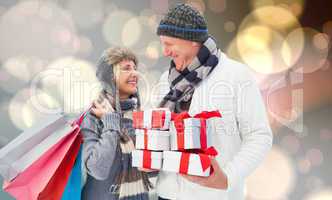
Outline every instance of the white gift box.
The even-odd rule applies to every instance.
[[[183,146],[182,148],[178,146],[178,137],[180,137],[178,133],[176,129],[173,120],[170,125],[170,136],[171,150],[192,149],[200,149],[202,148],[201,143],[201,123],[200,119],[194,118],[188,118],[183,120],[184,122],[184,128],[183,133],[179,134],[183,134],[184,142]],[[206,140],[207,148],[211,146],[212,146],[212,141],[211,137],[213,130],[213,126],[209,125],[210,119],[206,120]]]
[[[180,173],[180,169],[181,159],[183,152],[171,151],[164,151],[163,154],[163,165],[162,170],[172,172]],[[198,154],[190,153],[188,164],[187,172],[185,174],[200,176],[207,177],[210,175],[211,166],[210,165],[207,169],[203,170],[201,162],[200,157]]]
[[[183,120],[185,129],[186,127],[190,128],[192,127],[196,127],[200,128],[201,124],[200,119],[196,118],[188,118]]]
[[[153,130],[136,129],[135,131],[136,137],[136,149],[140,149],[151,150],[157,151],[170,150],[170,136],[169,131]]]
[[[137,111],[133,117],[134,123],[135,128],[144,129],[151,129],[168,130],[169,128],[170,123],[171,119],[171,113],[169,109],[165,108],[157,108],[153,109],[149,109],[142,111]],[[160,112],[161,111],[164,115],[164,122],[161,126],[159,121],[161,118],[160,114],[154,115],[154,111]],[[155,118],[153,117],[157,117],[157,121]]]
[[[162,162],[163,154],[162,152],[158,152],[146,150],[135,150],[133,151],[132,152],[132,165],[133,167],[137,167],[149,169],[161,169],[162,167]]]

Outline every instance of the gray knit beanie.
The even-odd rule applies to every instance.
[[[157,35],[162,35],[174,37],[187,40],[199,42],[203,42],[209,37],[208,33],[207,24],[203,16],[195,9],[189,5],[185,4],[179,4],[174,8],[170,9],[161,21],[157,29]]]

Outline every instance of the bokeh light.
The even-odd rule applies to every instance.
[[[329,42],[330,40],[328,35],[324,33],[316,33],[318,34],[314,35],[313,40],[313,45],[318,49],[323,51],[327,51],[327,50],[329,46]]]
[[[112,45],[123,46],[131,47],[132,46],[137,42],[138,42],[141,35],[141,29],[139,21],[134,15],[129,12],[123,10],[119,10],[109,14],[103,25],[103,35],[107,42]],[[131,31],[134,29],[136,31]]]
[[[307,191],[317,191],[321,190],[324,186],[324,182],[323,182],[322,178],[315,175],[310,175],[306,177],[304,182],[304,186]]]
[[[328,200],[332,199],[332,188],[324,188],[326,189],[322,189],[318,191],[313,192],[306,196],[305,200]]]
[[[141,24],[148,27],[148,31],[149,29],[155,36],[155,33],[161,17],[157,15],[156,15],[154,11],[150,9],[144,9],[144,10],[140,12],[140,14],[139,19]]]
[[[330,36],[331,39],[332,37],[332,21],[328,21],[324,23],[323,26],[323,32]]]
[[[11,100],[9,106],[8,112],[11,120],[16,127],[21,130],[31,127],[41,119],[44,118],[52,112],[55,113],[60,112],[60,104],[52,97],[45,93],[40,90],[33,91],[29,88],[24,88],[17,93]],[[43,112],[46,110],[51,112]]]
[[[76,30],[72,19],[69,13],[51,1],[23,1],[15,5],[2,15],[0,23],[0,59],[5,59],[19,55],[34,56],[44,59],[52,59],[64,55],[71,55],[75,53],[71,40],[72,36],[76,34]]]
[[[270,74],[277,73],[287,70],[291,66],[286,65],[282,58],[281,50],[284,40],[283,36],[277,32],[272,30],[265,26],[256,25],[243,30],[238,35],[236,40],[238,52],[242,60],[253,69],[258,72],[266,74]]]
[[[322,164],[324,159],[323,155],[320,149],[315,148],[311,148],[313,149],[309,149],[306,153],[306,156],[310,161],[314,166],[318,166]]]
[[[7,92],[11,94],[14,94],[19,90],[26,86],[29,82],[39,71],[43,70],[44,67],[46,63],[42,60],[37,57],[19,56],[15,56],[17,57],[12,57],[5,60],[0,70],[1,75],[0,82],[0,88]]]
[[[152,43],[151,41],[147,47],[145,52],[147,57],[150,59],[157,61],[158,57],[159,58],[161,54],[161,46],[159,41],[152,41]]]
[[[309,159],[305,158],[300,158],[302,159],[299,159],[297,163],[298,171],[303,174],[308,174],[310,171],[312,167],[312,165]]]
[[[236,29],[236,24],[232,21],[227,21],[226,23],[225,21],[224,28],[226,32],[234,32]]]
[[[150,2],[150,6],[153,11],[154,9],[154,13],[163,14],[167,12],[169,7],[169,1],[167,0],[159,1],[151,0]]]
[[[9,114],[9,116],[12,122],[18,129],[22,130],[28,127],[25,124],[21,114],[23,106],[24,106],[25,101],[30,98],[30,92],[28,89],[24,89],[20,91],[11,99],[8,110]]]
[[[128,47],[132,46],[138,42],[142,33],[141,25],[139,21],[138,17],[134,17],[130,19],[125,23],[125,24],[122,31],[122,38],[121,36],[122,43],[123,45]],[[133,31],[134,30],[136,31]]]
[[[250,3],[251,7],[254,9],[255,9],[268,6],[279,6],[284,8],[288,10],[297,17],[300,17],[303,11],[304,7],[304,0],[251,0]]]
[[[203,14],[205,12],[206,8],[205,2],[202,0],[186,0],[185,3],[186,3],[197,9],[199,12]]]
[[[321,129],[320,132],[320,138],[322,141],[329,142],[327,141],[332,140],[332,131],[328,129],[324,128],[325,129]]]
[[[276,6],[264,6],[266,7],[261,7],[255,10],[254,10],[245,17],[242,21],[239,27],[239,31],[241,31],[246,28],[254,25],[258,25],[267,26],[272,29],[279,32],[285,32],[288,30],[295,28],[301,27],[301,26],[298,20],[291,12],[284,8]]]
[[[27,82],[37,73],[42,70],[45,66],[45,62],[40,59],[36,57],[16,56],[18,57],[14,57],[7,59],[3,65],[3,68],[11,75],[20,80]]]
[[[266,6],[268,7],[264,7],[256,9],[253,13],[254,16],[262,23],[271,27],[278,29],[284,29],[292,26],[298,23],[298,21],[296,17],[291,13],[287,10],[281,7],[273,6]]]
[[[88,108],[91,102],[100,92],[100,84],[95,76],[95,63],[104,49],[114,46],[126,46],[138,56],[139,89],[142,102],[142,110],[157,106],[163,96],[159,95],[160,90],[168,90],[168,84],[161,85],[159,80],[162,73],[168,70],[170,59],[163,56],[160,40],[156,33],[157,26],[165,13],[179,3],[189,3],[204,14],[209,25],[209,31],[217,40],[220,49],[235,60],[248,65],[262,93],[273,130],[274,144],[266,159],[246,181],[245,196],[246,200],[271,199],[294,199],[317,200],[332,199],[330,164],[330,144],[332,140],[332,130],[328,118],[331,96],[328,92],[330,87],[332,22],[331,15],[326,11],[330,2],[311,2],[303,0],[257,0],[241,1],[211,0],[158,1],[154,0],[133,1],[81,0],[54,1],[28,0],[11,1],[7,0],[0,3],[0,86],[1,94],[0,98],[1,122],[0,147],[5,145],[25,129],[34,125],[51,113],[63,111],[73,116]],[[0,194],[0,199],[6,199],[7,195],[3,190]]]
[[[94,47],[93,46],[91,39],[89,39],[89,38],[85,36],[81,36],[80,38],[79,36],[79,50],[78,48],[79,53],[85,55],[89,55],[92,51]]]
[[[36,123],[50,114],[60,113],[61,111],[61,107],[59,102],[54,98],[46,93],[41,91],[42,90],[38,90],[37,89],[36,94],[32,94],[30,98],[26,101],[22,108],[21,114],[23,119],[24,125],[27,127],[32,127]]]
[[[281,51],[282,58],[287,65],[291,67],[297,62],[301,55],[303,51],[304,45],[304,32],[302,28],[297,28],[293,30],[288,34],[283,42],[282,46]]]
[[[247,197],[250,199],[285,199],[292,190],[295,185],[296,181],[296,176],[294,167],[292,161],[287,153],[282,150],[275,144],[272,150],[268,154],[264,162],[248,177],[247,182]]]
[[[102,0],[93,0],[95,1],[87,0],[68,0],[70,1],[66,1],[66,6],[67,10],[71,13],[75,22],[79,27],[84,28],[89,28],[101,22],[104,16],[104,1]]]
[[[207,3],[208,8],[213,12],[217,13],[221,13],[225,11],[227,7],[227,1],[225,0],[208,0]]]
[[[327,36],[323,34],[314,29],[310,28],[303,28],[304,41],[305,41],[302,53],[298,60],[295,64],[294,67],[296,72],[303,73],[311,73],[316,71],[321,68],[325,66],[325,61],[328,55],[328,48],[326,48],[328,44],[325,44],[325,42],[328,42]],[[319,45],[317,46],[314,45]]]
[[[301,145],[300,140],[294,135],[286,135],[288,136],[284,136],[281,141],[281,146],[290,153],[292,154],[296,154],[299,150]]]
[[[65,57],[57,60],[49,64],[46,71],[38,77],[36,78],[36,82],[40,81],[42,85],[41,89],[48,94],[57,99],[63,107],[65,113],[76,113],[80,112],[85,109],[89,106],[93,99],[95,99],[100,90],[100,85],[95,75],[95,69],[91,63],[85,60],[79,59],[72,57]]]

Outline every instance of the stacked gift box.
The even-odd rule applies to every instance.
[[[134,127],[141,129],[136,129],[136,149],[142,149],[133,152],[133,166],[152,169],[159,169],[172,172],[200,176],[209,176],[211,172],[211,165],[210,156],[215,156],[217,153],[212,145],[212,134],[215,132],[213,124],[216,119],[220,121],[221,115],[219,111],[206,112],[202,112],[191,117],[186,111],[178,114],[171,113],[167,110],[157,111],[149,111],[145,114],[144,112],[134,113]]]
[[[176,115],[175,115],[170,125],[170,135],[171,151],[164,151],[163,156],[163,166],[161,170],[185,174],[200,176],[209,176],[211,172],[211,163],[210,156],[215,156],[218,154],[212,145],[212,136],[215,132],[213,124],[217,118],[220,119],[222,115],[217,111],[213,111],[211,112],[202,112],[191,117],[186,111]]]
[[[133,112],[133,127],[135,128],[136,140],[135,147],[137,148],[132,153],[132,162],[133,166],[142,168],[151,169],[161,169],[163,160],[163,151],[170,149],[170,138],[169,127],[171,120],[171,112],[166,109],[150,109],[152,110],[139,111]]]

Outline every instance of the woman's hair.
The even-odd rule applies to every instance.
[[[128,48],[122,47],[112,47],[114,48],[110,48],[105,51],[106,61],[109,65],[115,65],[124,60],[129,60],[134,62],[137,67],[138,61],[138,60],[134,53],[130,50]]]

